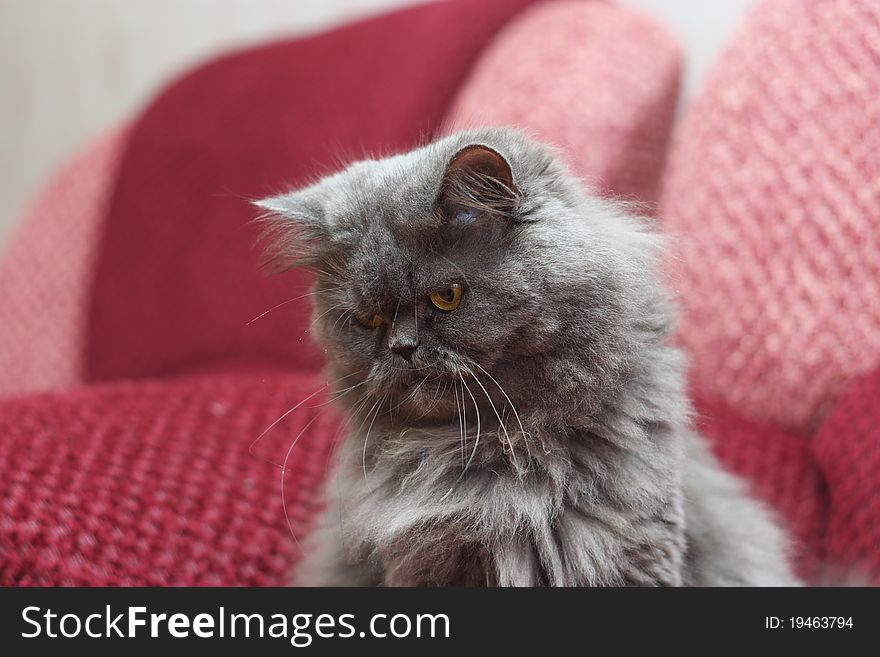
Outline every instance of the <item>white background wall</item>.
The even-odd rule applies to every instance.
[[[0,0],[0,247],[20,213],[52,170],[67,156],[105,128],[122,120],[147,101],[157,88],[185,68],[226,50],[272,38],[308,33],[422,0]],[[727,0],[718,3],[701,0],[624,0],[620,3],[637,7],[665,22],[682,40],[689,55],[685,91],[688,96],[745,6],[755,0]]]

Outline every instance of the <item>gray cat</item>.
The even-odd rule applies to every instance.
[[[304,189],[259,202],[269,212],[270,256],[283,267],[304,264],[317,272],[313,332],[325,348],[338,399],[349,419],[328,489],[329,505],[312,537],[295,581],[310,585],[496,585],[500,586],[697,585],[796,585],[787,563],[785,537],[766,509],[748,497],[741,482],[722,470],[691,425],[682,354],[668,343],[674,312],[659,280],[660,237],[621,205],[589,196],[548,149],[509,129],[485,129],[457,134],[400,156],[359,162]]]

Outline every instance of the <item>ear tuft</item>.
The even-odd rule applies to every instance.
[[[520,195],[513,179],[513,175],[509,162],[499,153],[486,145],[472,144],[458,151],[449,162],[444,173],[437,200],[437,207],[446,222],[461,224],[471,224],[483,217],[495,218],[511,216]]]

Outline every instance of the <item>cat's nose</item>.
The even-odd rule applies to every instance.
[[[400,339],[394,339],[388,344],[391,351],[405,359],[406,361],[410,362],[415,351],[419,345],[418,339],[405,338]]]
[[[413,354],[420,344],[418,326],[415,316],[408,313],[402,313],[391,326],[387,337],[387,346],[389,350],[401,357],[408,362],[412,361]]]

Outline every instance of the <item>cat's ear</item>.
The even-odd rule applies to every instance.
[[[510,164],[500,153],[484,145],[474,144],[460,149],[448,163],[444,172],[436,203],[438,211],[446,222],[465,225],[474,223],[481,219],[511,218],[520,196]]]
[[[259,240],[264,246],[264,262],[272,271],[279,272],[298,266],[312,266],[320,262],[331,240],[331,230],[322,199],[313,187],[302,190],[258,200],[253,203],[266,212],[256,220],[264,228]]]

